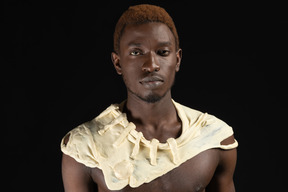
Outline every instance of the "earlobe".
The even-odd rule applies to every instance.
[[[176,53],[176,60],[177,58],[176,63],[176,71],[177,73],[180,69],[180,67],[182,56],[182,49],[179,48],[177,52]]]
[[[120,63],[120,59],[117,53],[113,52],[111,54],[111,59],[114,66],[116,70],[117,74],[122,75],[122,69]]]

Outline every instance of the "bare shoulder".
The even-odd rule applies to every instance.
[[[237,158],[237,151],[235,147],[234,149],[226,150],[220,150],[220,158],[219,167],[227,168],[222,171],[230,171],[232,175],[233,174],[235,169]],[[227,145],[231,144],[235,142],[234,136],[233,135],[229,137],[221,142],[222,145]]]
[[[87,192],[92,191],[93,187],[93,183],[91,178],[90,175],[90,171],[91,169],[87,167],[83,164],[78,162],[73,158],[63,153],[62,158],[62,175],[64,187],[66,192],[70,192],[79,191]],[[69,140],[69,135],[67,135],[64,139],[64,143],[67,144]]]
[[[233,177],[236,165],[237,157],[237,151],[235,147],[234,149],[226,150],[219,149],[218,151],[219,155],[219,161],[213,177],[209,185],[208,186],[206,191],[208,192],[212,191],[213,192],[235,192],[234,182],[233,181]],[[234,137],[233,135],[226,139],[221,142],[222,145],[227,145],[231,144],[235,142]]]
[[[235,147],[234,149],[226,150],[220,150],[220,156],[219,167],[224,167],[229,168],[229,170],[234,172],[235,167],[236,165],[237,155],[237,151]],[[235,142],[234,135],[232,135],[221,142],[222,145],[226,145],[233,144]]]

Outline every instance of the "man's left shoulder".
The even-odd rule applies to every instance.
[[[212,114],[211,114],[194,109],[184,105],[180,104],[176,102],[175,103],[176,107],[178,108],[178,113],[179,111],[181,112],[179,109],[183,110],[182,111],[182,112],[183,115],[184,113],[188,120],[192,122],[198,120],[200,116],[204,117],[205,115],[205,120],[207,124],[208,122],[210,126],[211,124],[223,127],[229,126],[230,127],[227,123]],[[181,114],[181,113],[179,114],[180,116]]]
[[[221,119],[217,117],[212,114],[204,113],[181,104],[175,102],[176,104],[176,108],[181,109],[179,114],[181,117],[181,115],[186,117],[181,119],[183,120],[184,119],[188,120],[189,127],[199,127],[193,129],[199,131],[198,135],[204,138],[209,140],[209,143],[215,143],[214,147],[222,149],[226,149],[226,150],[235,148],[238,146],[238,142],[234,138],[234,133],[233,128],[224,121]]]

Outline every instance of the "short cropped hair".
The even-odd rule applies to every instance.
[[[160,22],[166,24],[174,35],[176,45],[176,49],[179,49],[179,39],[177,31],[174,23],[173,20],[167,12],[162,8],[158,6],[146,4],[140,4],[142,5],[131,6],[122,14],[117,23],[115,28],[114,37],[114,50],[117,54],[118,53],[120,48],[120,39],[126,26],[128,25],[141,24],[152,22]]]

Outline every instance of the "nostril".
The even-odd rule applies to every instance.
[[[146,63],[142,66],[142,71],[147,72],[156,72],[160,71],[160,66],[155,63],[150,63],[152,62],[148,63],[150,64]]]
[[[147,59],[145,63],[144,63],[142,67],[142,71],[147,72],[156,72],[154,71],[158,72],[160,70],[160,66],[157,63],[157,59],[155,54],[151,53],[150,53],[145,56],[147,56],[146,60]]]
[[[160,67],[158,66],[154,67],[144,67],[143,66],[142,71],[147,72],[156,72],[160,71]]]

